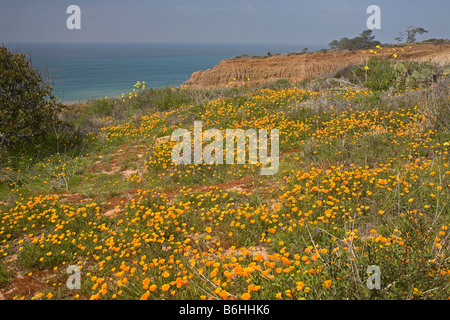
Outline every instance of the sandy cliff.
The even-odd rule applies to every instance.
[[[317,52],[301,54],[281,55],[266,57],[248,57],[223,60],[212,69],[194,72],[185,85],[190,88],[206,89],[213,88],[219,88],[229,86],[253,86],[283,78],[287,79],[294,83],[312,77],[333,72],[350,64],[360,64],[375,54],[368,51],[359,50],[354,52]],[[439,45],[429,44],[401,47],[391,48],[373,49],[378,57],[383,59],[414,60],[426,61],[431,60],[435,62],[446,64],[450,63],[450,44]],[[398,58],[393,58],[393,54],[397,54]]]

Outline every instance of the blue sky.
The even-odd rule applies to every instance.
[[[450,1],[446,0],[369,0],[349,0],[345,1],[327,0],[168,0],[129,0],[125,1],[111,0],[0,0],[0,42],[64,42],[68,43],[99,42],[187,43],[212,43],[283,44],[297,43],[326,46],[331,40],[343,37],[354,37],[366,28],[366,21],[369,16],[366,12],[368,6],[374,4],[381,8],[381,29],[373,31],[378,41],[394,43],[398,32],[409,26],[419,26],[429,30],[429,33],[419,37],[418,41],[429,38],[449,38],[450,22]],[[81,30],[67,30],[66,25],[67,15],[66,8],[70,5],[78,5],[81,9]]]

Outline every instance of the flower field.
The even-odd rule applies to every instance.
[[[403,77],[402,68],[420,68],[434,71],[430,65],[395,62],[402,57],[399,51],[392,61],[371,60],[353,70],[358,79],[324,76],[284,88],[229,88],[222,92],[192,92],[184,88],[174,89],[181,98],[167,108],[149,102],[154,93],[136,84],[131,94],[87,102],[66,112],[81,114],[103,109],[89,116],[101,125],[82,136],[56,140],[58,149],[36,151],[24,148],[0,164],[0,291],[6,299],[277,299],[450,299],[449,210],[450,170],[449,166],[450,116],[449,76],[444,72],[436,82]],[[261,165],[222,164],[176,165],[171,162],[171,133],[178,128],[192,129],[195,120],[202,120],[204,128],[280,129],[280,168],[274,176],[259,175]],[[81,269],[81,288],[70,290],[66,284],[70,264]],[[379,266],[381,289],[369,289],[368,266]],[[386,76],[386,63],[390,64],[392,72]]]

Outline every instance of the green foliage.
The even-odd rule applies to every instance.
[[[354,38],[349,39],[345,37],[338,40],[334,40],[329,43],[330,48],[334,49],[343,50],[355,50],[366,49],[374,47],[381,44],[379,41],[373,40],[376,38],[372,34],[372,30],[364,30],[360,35]]]
[[[395,84],[396,78],[395,70],[391,61],[385,60],[379,61],[375,59],[370,59],[367,64],[369,70],[367,73],[367,78],[365,82],[365,86],[375,91],[383,91],[387,90]],[[364,69],[360,69],[361,72],[365,71]]]
[[[14,144],[26,140],[33,140],[41,136],[46,134],[53,128],[53,124],[57,121],[56,112],[62,109],[62,104],[58,103],[56,98],[52,94],[52,88],[42,79],[41,75],[37,70],[33,69],[29,60],[27,60],[24,54],[15,54],[8,51],[6,47],[2,46],[0,51],[0,144],[8,149]]]
[[[374,91],[402,91],[407,88],[417,88],[424,85],[428,85],[435,81],[445,73],[445,69],[435,64],[412,61],[396,62],[388,60],[379,60],[372,58],[367,61],[365,66],[356,66],[349,68],[344,68],[336,73],[335,77],[342,77],[347,79],[354,84],[363,86]],[[363,69],[367,65],[368,69]]]
[[[166,87],[167,88],[155,89],[151,88],[141,93],[137,98],[135,102],[136,106],[141,106],[137,108],[141,108],[142,106],[149,107],[155,109],[159,111],[166,111],[170,109],[176,108],[181,105],[192,103],[194,102],[191,96],[187,95],[183,90]]]
[[[0,286],[8,283],[12,280],[12,276],[10,271],[9,271],[5,265],[1,264],[0,265]]]
[[[64,262],[71,262],[73,258],[74,245],[65,241],[60,245],[52,245],[45,249],[39,246],[36,246],[32,244],[28,244],[24,246],[23,250],[21,250],[18,259],[19,264],[24,267],[29,268],[37,268],[43,270],[56,266]],[[47,259],[43,259],[44,256]]]

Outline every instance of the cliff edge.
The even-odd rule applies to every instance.
[[[431,61],[442,64],[450,64],[450,44],[437,45],[433,44],[419,44],[410,46],[402,46],[387,48],[374,48],[370,50],[346,51],[318,51],[310,53],[297,53],[263,57],[239,57],[223,60],[212,69],[194,72],[191,77],[184,85],[194,89],[212,89],[230,86],[255,86],[282,78],[288,79],[292,84],[309,78],[331,73],[351,64],[361,64],[374,55],[382,59],[396,59],[400,61],[406,60]]]

